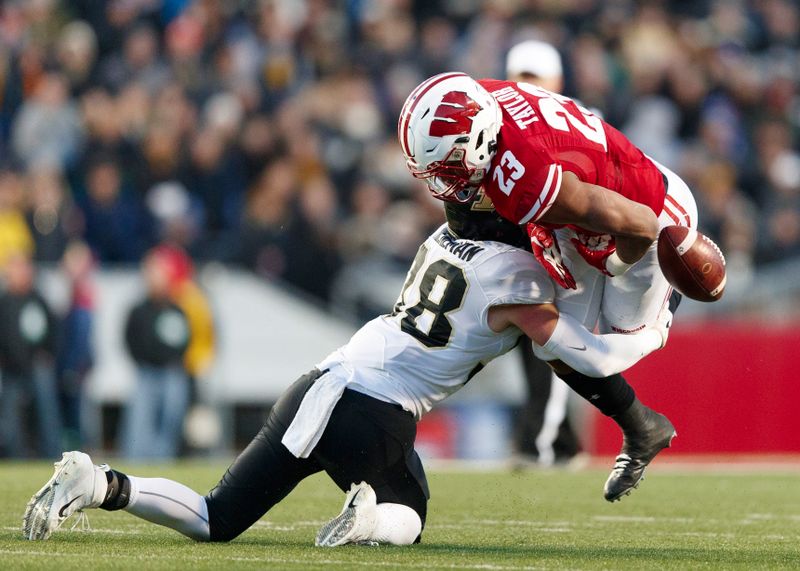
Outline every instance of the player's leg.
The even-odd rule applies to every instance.
[[[417,541],[424,526],[427,510],[428,488],[421,462],[413,448],[417,425],[412,415],[399,407],[347,389],[333,412],[324,433],[312,455],[316,458],[341,489],[345,490],[362,481],[367,485],[352,487],[342,512],[319,531],[317,545],[333,546],[356,542],[373,542],[406,545]]]
[[[295,458],[280,441],[295,415],[306,392],[322,373],[315,369],[294,383],[281,397],[271,411],[262,429],[228,469],[217,485],[207,495],[212,541],[229,541],[247,529],[276,504],[288,495],[302,479],[323,469],[314,458]]]
[[[674,428],[666,417],[654,411],[639,401],[634,391],[621,374],[616,374],[602,379],[592,378],[577,372],[571,371],[560,375],[568,386],[598,409],[603,414],[609,417],[619,425],[623,433],[623,446],[612,473],[605,484],[604,497],[609,501],[615,501],[628,494],[637,487],[643,476],[645,468],[660,451],[669,446],[675,434]]]
[[[644,257],[622,276],[608,279],[605,288],[599,321],[600,332],[631,333],[652,325],[666,305],[674,313],[680,300],[680,295],[673,291],[660,269],[657,257],[657,245],[653,244]],[[656,412],[634,399],[629,408],[613,417],[623,430],[623,446],[605,486],[605,496],[610,502],[621,498],[638,485],[644,475],[645,468],[661,450],[669,446],[676,433],[672,423],[663,415]],[[666,178],[668,191],[663,211],[659,217],[661,227],[675,224],[696,227],[698,218],[695,202],[687,185],[676,175],[664,167],[659,165]]]
[[[554,375],[549,365],[534,355],[531,341],[525,337],[520,345],[520,356],[522,361],[527,391],[526,400],[518,417],[515,436],[516,448],[521,460],[530,459],[543,465],[552,465],[554,462],[568,460],[577,454],[579,447],[567,413],[568,401],[568,389],[560,379]]]
[[[623,443],[620,453],[616,459],[614,467],[605,484],[604,495],[608,501],[619,500],[639,485],[644,476],[645,469],[661,450],[670,446],[676,432],[674,427],[667,417],[653,410],[642,403],[636,398],[631,389],[630,406],[624,408],[618,405],[614,411],[603,411],[620,425],[623,432]],[[680,294],[668,288],[668,297],[666,301],[670,311],[674,313],[680,301]],[[583,379],[575,372],[571,385],[583,385],[588,389],[592,384],[589,378]],[[601,316],[601,331],[610,327]]]
[[[558,371],[559,375],[573,390],[606,415],[612,418],[623,430],[624,442],[633,442],[634,446],[623,447],[622,460],[616,466],[606,484],[604,495],[610,502],[630,492],[641,480],[644,468],[655,455],[669,443],[674,433],[674,429],[667,419],[646,407],[636,399],[633,389],[620,374],[604,378],[592,378],[565,367]],[[622,290],[620,280],[628,275],[607,279],[592,268],[579,256],[570,240],[572,230],[564,229],[558,233],[563,255],[577,282],[577,290],[556,289],[556,301],[559,311],[566,313],[579,320],[588,328],[593,328],[598,315],[601,322],[601,331],[607,332],[608,325],[602,312],[608,302],[609,289]],[[635,316],[635,309],[639,307],[640,300],[632,298],[630,292],[626,299],[627,307],[621,307],[620,315]],[[623,322],[617,329],[637,330],[641,327]],[[662,305],[657,303],[653,312],[653,321],[658,318]],[[537,354],[547,359],[547,355],[537,346]],[[667,296],[668,287],[656,295]],[[647,284],[642,282],[638,287],[641,293]],[[653,430],[654,419],[658,429]],[[555,355],[549,355],[549,359],[555,359]],[[650,293],[650,300],[656,294]],[[635,265],[630,272],[637,270]],[[630,456],[632,461],[625,461]]]
[[[604,497],[609,501],[615,501],[628,494],[637,487],[643,476],[644,469],[649,463],[663,448],[668,447],[675,434],[674,428],[667,418],[644,405],[637,399],[633,389],[620,373],[604,378],[591,377],[575,371],[559,362],[555,366],[558,374],[570,388],[605,415],[613,419],[623,431],[623,447],[611,475],[605,484]]]
[[[178,482],[160,478],[141,478],[104,467],[94,466],[88,455],[78,452],[65,453],[52,478],[30,501],[24,517],[24,532],[28,539],[45,539],[76,511],[92,508],[100,508],[112,511],[121,509],[148,521],[174,529],[193,539],[203,541],[227,541],[237,536],[288,494],[303,478],[321,469],[314,459],[296,459],[280,444],[280,440],[308,388],[320,373],[315,370],[300,379],[279,399],[261,430],[229,468],[218,485],[205,498]]]
[[[218,484],[204,497],[176,482],[159,478],[141,478],[114,473],[122,479],[127,478],[130,482],[130,499],[116,504],[101,507],[109,509],[123,509],[148,521],[174,529],[194,539],[204,541],[228,541],[240,535],[290,492],[303,479],[321,469],[314,460],[294,458],[280,441],[307,390],[320,374],[315,370],[296,381],[281,397],[271,411],[263,427],[227,470]],[[110,494],[107,504],[112,504],[114,495]]]
[[[209,524],[208,511],[204,498],[180,483],[160,478],[137,478],[111,469],[107,466],[96,466],[87,454],[76,451],[64,453],[61,461],[56,463],[54,475],[30,500],[23,518],[23,531],[26,538],[32,540],[45,540],[67,519],[74,513],[93,508],[99,508],[111,511],[123,509],[148,521],[174,529],[187,536],[200,541],[209,541]]]
[[[605,486],[604,495],[607,500],[614,501],[631,492],[641,481],[646,467],[661,450],[669,445],[675,434],[674,428],[666,417],[648,408],[635,398],[633,390],[621,375],[615,375],[601,379],[592,378],[569,370],[560,375],[571,388],[604,413],[614,419],[623,431],[623,446]],[[651,325],[656,321],[664,306],[669,300],[671,289],[658,268],[654,245],[648,254],[625,274],[614,278],[605,278],[599,322],[601,332],[632,333]],[[581,262],[576,260],[575,265],[580,266]]]

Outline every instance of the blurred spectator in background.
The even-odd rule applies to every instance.
[[[70,93],[74,96],[80,96],[97,81],[95,67],[98,49],[96,33],[86,21],[76,20],[64,25],[62,29],[55,48],[55,57],[60,65],[68,84]]]
[[[276,160],[266,167],[249,194],[242,227],[237,241],[238,249],[237,261],[259,274],[269,278],[283,281],[323,300],[328,299],[331,279],[340,264],[332,225],[336,219],[334,194],[328,181],[320,179],[310,179],[303,185],[293,164],[286,160]]]
[[[410,200],[396,202],[381,212],[378,235],[365,234],[366,238],[374,241],[368,249],[365,244],[352,243],[354,247],[365,248],[361,252],[353,250],[354,258],[337,277],[334,283],[335,303],[331,309],[345,317],[359,316],[366,321],[386,312],[396,301],[396,291],[401,288],[407,274],[407,267],[414,258],[415,250],[423,240],[422,235],[430,226],[420,214],[419,209]],[[382,211],[384,207],[377,204],[370,206],[369,202],[373,200],[379,201],[378,189],[366,187],[357,191],[355,198],[365,200],[364,209],[378,208]],[[376,215],[379,211],[372,212],[362,211],[361,222],[368,222],[370,216]],[[368,224],[361,229],[369,231]],[[363,192],[373,196],[362,196]]]
[[[191,418],[198,419],[202,422],[207,422],[208,415],[214,415],[207,405],[207,393],[202,392],[202,385],[206,380],[214,361],[216,350],[216,333],[214,319],[210,303],[206,295],[195,279],[192,260],[185,251],[176,245],[163,244],[157,247],[154,251],[163,261],[169,283],[169,292],[171,300],[184,312],[188,324],[190,339],[184,357],[184,366],[189,378],[189,397],[186,427],[192,426]],[[192,440],[187,432],[187,443]]]
[[[166,275],[170,299],[184,312],[189,328],[189,342],[184,355],[184,368],[193,381],[202,380],[212,366],[215,355],[215,345],[216,339],[213,316],[209,300],[194,278],[194,266],[188,254],[177,245],[163,244],[152,250],[152,255],[158,258]]]
[[[30,258],[25,253],[16,253],[7,258],[3,271],[5,290],[0,297],[0,370],[2,374],[2,388],[0,394],[0,426],[2,430],[2,442],[6,456],[17,457],[27,456],[32,449],[41,457],[56,457],[61,447],[61,424],[53,362],[56,339],[56,323],[48,305],[35,288],[35,270]],[[23,413],[32,403],[35,412],[36,444],[29,444],[26,435],[27,420],[29,416]]]
[[[131,189],[127,188],[118,164],[113,158],[101,156],[94,160],[88,168],[85,183],[86,192],[79,200],[85,219],[85,239],[98,259],[102,262],[136,262],[150,242],[150,224],[139,198]]]
[[[25,101],[17,113],[12,129],[12,146],[17,156],[28,167],[45,164],[57,168],[65,168],[72,165],[79,157],[83,138],[83,125],[76,105],[69,97],[69,86],[64,76],[57,73],[46,73],[39,80],[31,98]]]
[[[746,282],[751,277],[753,260],[758,242],[756,234],[756,207],[737,186],[735,166],[727,162],[718,160],[704,164],[693,182],[693,188],[697,189],[699,197],[698,208],[705,232],[717,242],[726,244],[725,255],[730,287],[734,286],[739,282]]]
[[[63,421],[62,448],[82,448],[96,445],[97,430],[90,411],[91,404],[86,389],[86,380],[94,362],[94,351],[92,346],[94,314],[96,301],[92,276],[94,265],[93,254],[84,242],[75,241],[66,246],[61,265],[70,287],[70,303],[62,322],[59,348],[56,363],[59,397]]]
[[[506,57],[506,78],[511,81],[532,83],[550,91],[561,93],[563,89],[563,75],[561,57],[556,48],[545,42],[534,40],[529,40],[513,45]]]
[[[568,410],[570,389],[552,370],[548,364],[534,357],[531,339],[523,338],[520,350],[527,390],[527,398],[519,413],[515,429],[516,460],[521,466],[530,464],[544,466],[567,463],[579,453],[580,447]],[[506,76],[511,81],[531,83],[557,93],[563,90],[563,77],[561,56],[552,45],[536,40],[527,40],[513,46],[506,56]]]
[[[82,230],[82,215],[73,204],[61,172],[57,169],[44,167],[33,170],[28,177],[28,206],[27,219],[34,243],[35,258],[37,262],[56,262],[60,261],[70,240],[76,238]]]
[[[108,88],[115,93],[119,93],[128,83],[138,83],[142,85],[151,93],[155,93],[169,81],[169,71],[166,65],[161,59],[159,53],[159,40],[156,30],[146,23],[135,24],[125,36],[121,50],[106,58],[100,67],[100,81],[103,86]]]
[[[11,257],[21,254],[29,256],[33,254],[34,244],[30,229],[26,223],[24,214],[25,198],[24,183],[20,174],[10,169],[5,169],[0,172],[0,269],[4,268]]]
[[[146,206],[149,216],[153,223],[153,228],[155,236],[159,242],[173,243],[188,251],[194,244],[195,251],[202,255],[206,253],[211,244],[219,242],[224,243],[224,239],[215,233],[213,240],[210,235],[204,243],[198,244],[198,239],[202,233],[203,224],[202,217],[202,207],[196,198],[192,197],[184,185],[177,181],[165,181],[157,184],[147,191],[146,198]]]
[[[150,458],[167,459],[176,457],[181,440],[184,418],[188,408],[190,392],[189,380],[184,361],[190,341],[190,325],[184,312],[171,298],[171,273],[175,273],[173,254],[162,248],[155,248],[146,255],[142,264],[142,272],[146,288],[146,297],[131,309],[125,328],[125,337],[127,348],[137,367],[136,385],[125,408],[122,431],[122,453],[129,458]]]

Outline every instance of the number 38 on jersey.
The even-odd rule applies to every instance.
[[[401,316],[400,324],[402,331],[412,336],[429,348],[441,348],[447,346],[451,338],[453,326],[447,316],[448,313],[461,307],[467,287],[467,281],[463,269],[443,259],[426,261],[428,250],[424,245],[418,252],[408,276],[399,300],[395,306],[392,316]],[[418,279],[421,271],[422,277]]]

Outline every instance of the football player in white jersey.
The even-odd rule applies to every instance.
[[[427,239],[420,248],[394,310],[367,323],[351,339],[287,389],[271,411],[262,429],[228,469],[216,487],[203,497],[175,480],[129,476],[106,466],[96,466],[86,453],[65,452],[52,477],[31,499],[24,515],[23,530],[27,539],[45,539],[75,512],[91,508],[122,509],[143,519],[171,528],[197,541],[229,541],[245,531],[307,476],[324,470],[343,491],[349,490],[342,512],[321,528],[315,540],[318,546],[335,546],[347,543],[385,543],[405,546],[419,540],[425,521],[429,491],[422,464],[414,449],[417,420],[444,398],[461,388],[484,364],[515,346],[523,332],[578,372],[601,378],[625,369],[666,342],[667,313],[657,327],[632,335],[593,335],[572,318],[557,315],[552,284],[545,271],[524,248],[528,239],[517,226],[499,218],[495,212],[473,212],[474,205],[447,205],[448,222]]]

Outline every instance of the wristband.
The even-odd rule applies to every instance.
[[[622,261],[615,249],[606,259],[605,265],[607,272],[613,276],[617,276],[625,273],[633,264]]]

